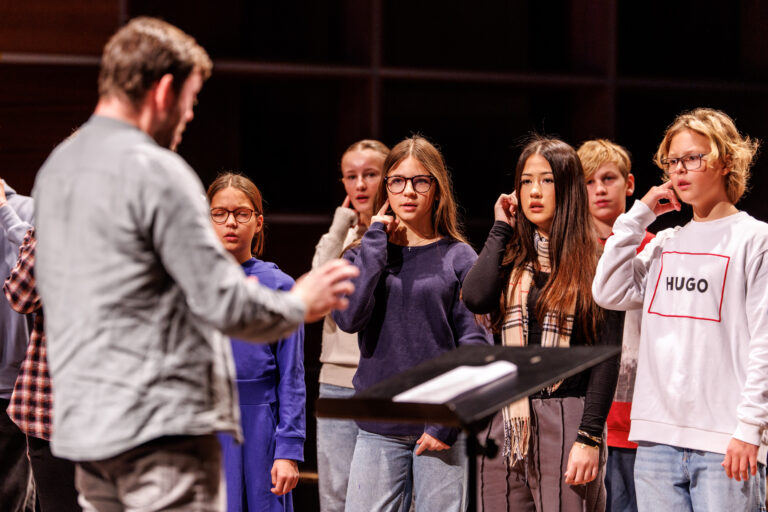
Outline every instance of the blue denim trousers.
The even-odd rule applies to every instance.
[[[664,510],[703,512],[730,511],[765,512],[765,492],[766,470],[762,463],[758,463],[758,474],[740,482],[727,477],[721,464],[724,458],[724,454],[682,448],[661,444],[641,443],[637,451],[634,472],[638,508],[640,512],[658,512]]]
[[[354,421],[333,419],[317,418],[317,462],[318,466],[320,507],[322,512],[340,512],[344,511],[351,462],[359,429]],[[355,394],[355,389],[321,383],[319,387],[319,397],[324,398],[347,398]]]
[[[415,496],[415,512],[463,512],[467,505],[467,459],[465,451],[465,438],[463,433],[449,450],[425,452],[421,455],[415,455],[416,441],[420,436],[386,436],[360,430],[351,467],[346,507],[346,512],[398,512],[410,510],[411,496]]]

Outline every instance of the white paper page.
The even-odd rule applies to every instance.
[[[397,395],[392,400],[396,402],[406,402],[435,404],[444,403],[461,394],[477,387],[487,384],[503,377],[517,373],[517,365],[508,361],[497,361],[483,366],[459,366],[452,370]]]

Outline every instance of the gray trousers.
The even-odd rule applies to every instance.
[[[497,512],[507,511],[528,512],[603,512],[606,506],[606,493],[604,483],[604,473],[607,455],[606,446],[600,448],[600,468],[597,478],[588,484],[572,486],[563,482],[570,451],[577,436],[577,432],[583,413],[584,399],[576,397],[531,400],[531,432],[528,456],[510,468],[501,453],[504,443],[503,421],[501,412],[497,413],[489,426],[481,435],[481,442],[489,438],[493,439],[500,448],[500,454],[492,459],[478,457],[478,511]]]
[[[223,483],[221,469],[221,448],[215,435],[200,436],[177,436],[160,438],[109,459],[77,463],[75,481],[79,494],[79,503],[86,512],[124,512],[186,511],[195,512],[224,511],[226,495],[222,487]]]

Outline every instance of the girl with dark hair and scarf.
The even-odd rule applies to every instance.
[[[576,150],[558,139],[535,137],[525,146],[516,166],[514,193],[501,195],[494,206],[495,221],[481,254],[464,281],[463,299],[469,309],[480,316],[490,314],[490,324],[505,346],[539,345],[545,347],[609,344],[621,345],[623,314],[601,310],[592,300],[591,285],[599,255],[599,250],[590,214],[581,165]],[[605,491],[603,473],[607,453],[603,434],[618,375],[618,358],[612,358],[506,407],[494,417],[483,436],[494,439],[503,449],[501,457],[479,460],[480,484],[478,510],[553,511],[601,511],[605,509]]]

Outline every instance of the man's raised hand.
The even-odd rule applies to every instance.
[[[336,309],[343,310],[348,306],[348,301],[345,296],[350,294],[355,290],[351,280],[359,275],[359,269],[346,261],[339,258],[328,262],[300,277],[290,292],[297,295],[304,303],[306,307],[305,322],[310,323],[321,319],[332,310]]]

